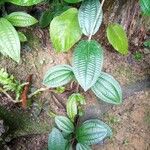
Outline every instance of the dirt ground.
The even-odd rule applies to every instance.
[[[131,43],[130,51],[128,56],[123,56],[114,51],[111,47],[104,43],[100,32],[93,38],[101,43],[104,49],[104,65],[103,70],[112,75],[119,81],[123,88],[124,96],[124,101],[122,105],[118,106],[113,106],[97,101],[95,96],[89,91],[85,94],[80,88],[80,92],[84,94],[87,100],[86,116],[80,120],[83,120],[90,118],[99,118],[109,124],[113,129],[113,137],[96,146],[92,146],[94,150],[150,150],[150,110],[149,79],[150,63],[149,59],[150,53],[142,47],[134,47]],[[48,30],[42,30],[37,27],[33,30],[29,29],[24,30],[28,38],[28,43],[22,45],[22,50],[21,55],[22,61],[18,64],[7,58],[7,59],[0,55],[0,68],[3,67],[7,69],[9,73],[13,74],[19,81],[25,81],[30,74],[33,74],[33,77],[31,91],[43,87],[42,83],[43,77],[46,71],[53,66],[59,64],[71,64],[72,54],[73,50],[66,54],[56,54],[49,40]],[[45,92],[32,99],[32,103],[27,111],[30,117],[34,119],[35,124],[45,123],[45,126],[40,125],[38,127],[34,126],[35,130],[30,129],[22,133],[17,133],[16,137],[10,142],[5,142],[7,143],[3,149],[17,150],[43,150],[47,148],[47,136],[53,125],[53,117],[52,112],[56,114],[65,114],[65,110],[63,106],[57,106],[49,92]],[[8,99],[1,95],[1,101],[0,106],[4,107],[11,112],[18,109],[23,112],[19,106],[14,106]],[[143,58],[139,61],[134,59],[134,51],[142,51]],[[65,104],[67,96],[76,89],[72,89],[71,92],[66,92],[58,97],[63,100],[61,101]],[[67,88],[71,88],[69,84]],[[45,127],[45,130],[40,130],[44,128]]]

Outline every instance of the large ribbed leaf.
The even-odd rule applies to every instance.
[[[39,3],[43,1],[44,0],[4,0],[6,1],[17,5],[24,6],[31,6]]]
[[[126,33],[121,25],[114,23],[115,24],[110,24],[107,28],[107,36],[108,40],[110,43],[114,48],[115,49],[122,54],[126,55],[127,53],[128,55],[128,39]]]
[[[68,99],[67,104],[67,114],[72,121],[74,122],[74,119],[78,112],[77,108],[80,103],[81,105],[85,104],[85,100],[83,96],[81,94],[77,93],[76,94],[72,94]]]
[[[74,130],[74,126],[72,122],[66,117],[62,116],[56,116],[55,118],[55,122],[59,129],[66,133],[68,133],[68,134],[73,132]]]
[[[44,77],[43,84],[47,86],[48,87],[57,87],[62,86],[70,82],[74,77],[72,69],[69,65],[59,65],[54,67],[53,67],[48,70]]]
[[[9,21],[4,18],[0,18],[0,52],[4,55],[8,56],[17,62],[21,61],[20,60],[20,42],[17,31],[15,29],[11,24]]]
[[[90,36],[95,34],[98,30],[102,22],[102,16],[103,16],[101,4],[100,4],[99,0],[84,0],[79,10],[79,14],[78,16],[79,20],[79,24],[81,28],[83,33],[87,36]]]
[[[96,123],[100,125],[101,126],[105,127],[107,130],[107,137],[113,136],[112,135],[112,131],[110,127],[108,125],[101,121],[97,119],[91,119],[84,122],[85,123],[92,123],[90,122],[95,123]]]
[[[64,138],[62,134],[57,128],[53,128],[51,133],[49,134],[48,143],[48,150],[65,150],[66,144],[67,142]]]
[[[89,120],[88,122],[84,122],[81,127],[77,128],[76,134],[77,140],[80,143],[90,145],[96,144],[98,143],[107,137],[108,133],[108,129],[103,125],[96,121],[91,121]]]
[[[71,8],[69,9],[60,15],[56,17],[51,21],[50,28],[50,36],[54,47],[57,52],[65,52],[69,50],[81,37],[82,34],[79,26],[78,19],[78,13],[77,9],[73,8]]]
[[[76,145],[76,150],[91,150],[91,148],[87,145],[79,143]]]
[[[150,16],[150,0],[140,0],[140,5],[143,13],[146,15]]]
[[[83,1],[81,0],[64,0],[65,2],[70,3],[77,3]]]
[[[92,90],[98,98],[99,98],[104,101],[108,103],[115,104],[121,104],[122,102],[122,91],[120,86],[118,82],[110,75],[106,73],[102,72],[98,79],[96,83],[92,88]]]
[[[18,27],[26,27],[36,24],[38,22],[37,19],[36,19],[30,15],[24,12],[14,12],[12,13],[7,16],[6,15],[6,19],[10,22],[11,22],[12,25]]]
[[[100,45],[100,44],[95,41],[81,41],[77,46],[74,53],[73,58],[73,70],[76,78],[79,83],[85,91],[86,91],[94,85],[98,78],[99,77],[103,62],[103,51]]]

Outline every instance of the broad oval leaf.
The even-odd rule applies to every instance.
[[[77,150],[92,150],[89,146],[84,144],[78,143],[77,142],[76,149]]]
[[[114,104],[118,105],[116,104],[121,104],[122,102],[122,91],[120,86],[118,82],[110,75],[106,73],[102,72],[94,86],[91,88],[93,92],[94,92],[97,97],[104,101],[108,103]]]
[[[107,128],[104,126],[99,124],[98,122],[88,121],[89,122],[84,122],[81,127],[77,128],[76,134],[77,140],[80,143],[90,145],[96,144],[100,142],[101,141],[106,138],[108,133],[107,132]]]
[[[100,4],[99,0],[84,0],[79,10],[79,16],[78,14],[79,24],[83,33],[87,36],[91,36],[95,34],[99,29],[100,26],[102,22],[102,16],[103,16],[101,4]]]
[[[64,85],[70,82],[74,77],[74,75],[72,69],[69,65],[57,65],[57,66],[50,68],[45,75],[43,80],[43,84],[47,86],[48,87],[52,88],[53,87],[59,87]]]
[[[150,0],[140,0],[140,4],[142,11],[144,14],[145,15],[146,15],[150,16]]]
[[[24,12],[14,12],[6,16],[6,18],[13,26],[20,27],[26,27],[36,24],[38,22],[37,19],[36,19],[30,15]]]
[[[100,125],[101,126],[105,127],[107,130],[107,137],[113,136],[112,135],[112,129],[105,123],[97,119],[91,119],[84,122],[85,123],[92,123],[90,122],[95,123],[96,123]]]
[[[53,128],[51,133],[49,134],[48,143],[48,150],[65,150],[66,144],[67,142],[64,138],[62,134],[57,128]]]
[[[83,1],[81,0],[64,0],[65,2],[70,3],[77,3]]]
[[[119,52],[124,55],[128,54],[128,39],[126,33],[121,25],[114,23],[115,24],[110,24],[107,28],[107,37],[109,42],[114,48],[115,49]]]
[[[73,59],[73,70],[76,78],[79,83],[84,90],[86,91],[93,86],[96,82],[98,78],[99,77],[103,62],[103,52],[102,48],[99,43],[98,43],[95,41],[81,41],[77,46],[74,52]]]
[[[0,51],[3,55],[8,56],[14,60],[15,61],[19,63],[20,59],[20,42],[17,31],[15,29],[8,20],[4,18],[0,18]]]
[[[72,122],[66,117],[62,116],[56,116],[55,118],[55,122],[59,129],[66,133],[68,133],[68,134],[73,132],[74,130],[74,126]]]
[[[78,19],[78,13],[77,9],[73,8],[71,8],[69,9],[53,19],[51,22],[50,27],[50,34],[51,40],[56,51],[59,52],[65,52],[69,50],[81,37],[82,34],[79,26]]]
[[[30,6],[35,5],[39,3],[43,2],[43,0],[4,0],[7,2],[14,3],[12,4],[23,6]]]
[[[26,42],[27,40],[27,38],[23,32],[18,32],[18,37],[19,35],[20,42]]]
[[[79,104],[84,105],[85,104],[85,100],[83,96],[81,94],[77,93],[76,94],[72,94],[68,99],[67,104],[67,114],[72,121],[74,122],[74,119],[78,112],[78,108],[77,108]]]

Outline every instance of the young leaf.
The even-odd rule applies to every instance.
[[[101,4],[100,4],[99,0],[84,0],[79,10],[79,16],[78,14],[79,24],[83,33],[87,36],[91,36],[95,34],[99,29],[100,26],[102,22],[102,16],[103,16]]]
[[[102,72],[101,73],[101,74],[98,79],[94,86],[92,87],[92,91],[94,92],[97,97],[104,101],[108,103],[115,104],[117,105],[122,103],[122,91],[120,86],[118,82],[110,75],[106,73]]]
[[[144,14],[145,15],[150,16],[150,0],[140,0],[140,4],[142,11]]]
[[[79,143],[76,145],[76,150],[91,150],[91,149],[88,145]]]
[[[83,1],[81,0],[64,0],[65,2],[70,3],[77,3]]]
[[[70,8],[59,16],[55,17],[51,22],[50,27],[50,35],[53,45],[57,52],[65,52],[69,50],[81,37],[81,32],[78,21],[78,16],[77,18],[78,13],[77,9],[74,8]]]
[[[7,2],[14,3],[12,4],[23,6],[30,6],[35,5],[43,1],[44,0],[4,0]]]
[[[3,55],[8,56],[14,60],[15,61],[19,63],[20,59],[20,42],[17,31],[15,29],[8,20],[4,18],[0,18],[0,51]]]
[[[18,35],[21,42],[26,42],[27,40],[27,38],[23,32],[18,32]]]
[[[128,54],[128,39],[126,33],[122,27],[121,25],[114,23],[116,24],[110,24],[107,28],[107,36],[108,40],[110,43],[114,48],[115,49],[119,52],[124,55]]]
[[[18,27],[26,27],[36,24],[38,22],[37,19],[36,19],[30,15],[24,12],[14,12],[12,13],[7,16],[6,15],[6,19],[10,22],[11,22],[12,25]]]
[[[79,104],[84,105],[85,104],[85,100],[83,96],[81,94],[77,93],[78,94],[72,94],[69,98],[67,102],[67,114],[72,121],[73,123],[74,121],[74,119],[78,112],[78,108],[77,108]]]
[[[74,75],[72,69],[69,65],[59,65],[57,66],[56,66],[52,68],[49,69],[44,77],[43,84],[46,85],[46,86],[51,88],[52,87],[59,87],[64,85],[70,82],[74,77]]]
[[[104,126],[98,123],[99,122],[87,121],[89,122],[84,122],[81,127],[77,128],[76,134],[77,140],[80,143],[88,145],[91,145],[99,143],[101,141],[106,138],[108,133],[107,132],[107,128]]]
[[[81,41],[77,46],[74,53],[73,58],[73,70],[76,78],[79,83],[84,90],[86,91],[94,85],[98,78],[99,77],[103,62],[103,52],[102,48],[99,43],[98,43],[95,41]]]
[[[57,128],[53,128],[51,133],[49,134],[48,143],[48,150],[65,150],[66,144],[67,142],[64,138],[62,134]]]
[[[112,136],[112,130],[108,125],[101,121],[97,119],[91,119],[84,122],[85,123],[92,123],[90,122],[98,124],[101,126],[105,127],[107,130],[107,137],[108,137]]]
[[[55,118],[55,122],[59,129],[66,133],[68,133],[68,134],[73,132],[74,130],[74,126],[72,122],[66,117],[62,116],[56,116]]]

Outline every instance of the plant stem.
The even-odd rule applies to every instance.
[[[50,89],[48,88],[42,88],[38,89],[34,92],[29,95],[28,98],[30,98],[39,93]]]
[[[101,7],[103,7],[105,0],[102,0],[101,5]]]
[[[14,103],[18,103],[14,100],[13,100],[11,96],[4,90],[0,87],[0,92],[1,92],[6,95],[9,99],[10,100]]]

